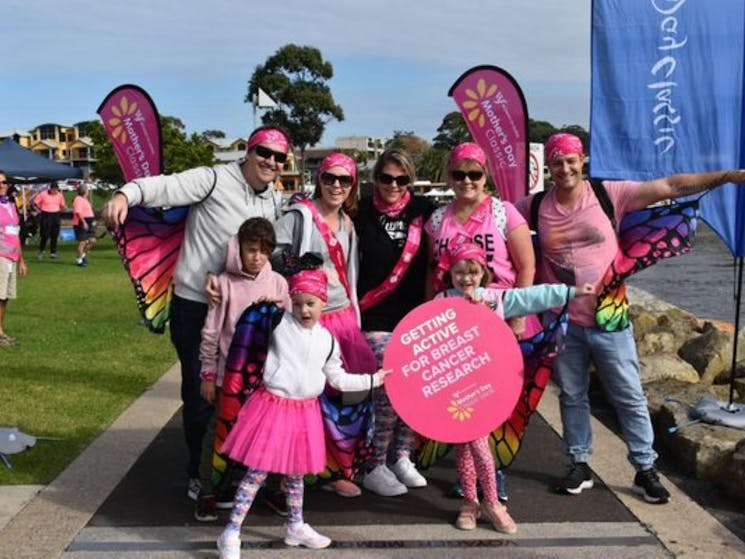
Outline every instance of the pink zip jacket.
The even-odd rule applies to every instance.
[[[273,271],[271,265],[268,261],[255,278],[242,271],[238,239],[235,235],[230,238],[228,245],[225,271],[218,276],[221,299],[218,305],[210,307],[201,333],[200,356],[202,371],[216,373],[216,386],[221,386],[225,368],[225,363],[237,321],[246,307],[262,298],[271,298],[277,300],[279,305],[290,311],[291,305],[287,283],[283,276]]]

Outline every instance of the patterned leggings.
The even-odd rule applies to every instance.
[[[375,415],[374,436],[373,440],[374,450],[372,466],[386,465],[388,452],[392,441],[394,442],[395,456],[396,460],[410,455],[414,441],[414,433],[399,417],[394,410],[388,397],[384,387],[376,388],[374,393]],[[366,338],[375,355],[378,367],[382,367],[383,355],[384,351],[391,337],[391,333],[374,331],[365,333]]]
[[[266,479],[268,472],[260,470],[249,468],[237,489],[228,525],[226,530],[239,532],[245,518],[259,489]],[[304,475],[287,475],[286,480],[286,491],[288,510],[288,524],[294,525],[303,523],[303,517]]]
[[[474,441],[456,445],[456,464],[465,499],[472,502],[478,502],[477,491],[477,479],[480,484],[484,495],[484,503],[493,504],[498,503],[494,460],[488,442],[488,435]]]

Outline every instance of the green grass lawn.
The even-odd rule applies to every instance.
[[[6,331],[19,339],[19,345],[11,348],[0,348],[0,427],[17,427],[27,433],[42,437],[53,437],[61,440],[39,440],[34,448],[19,454],[10,455],[12,471],[0,463],[0,484],[46,484],[53,479],[125,409],[177,360],[168,335],[154,335],[140,324],[133,290],[111,239],[107,235],[90,255],[87,269],[75,266],[75,242],[62,242],[59,246],[59,259],[38,261],[36,239],[32,239],[24,252],[30,273],[19,281],[18,298],[9,302],[6,323]]]

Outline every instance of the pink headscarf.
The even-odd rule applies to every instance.
[[[465,241],[457,244],[449,249],[450,255],[450,260],[449,267],[451,268],[458,262],[462,260],[472,260],[477,262],[486,268],[487,266],[487,262],[485,250],[481,247],[469,241]]]
[[[557,157],[574,154],[583,157],[583,147],[580,139],[575,135],[567,133],[558,133],[549,137],[545,145],[545,154],[546,164],[550,163]]]
[[[262,144],[274,144],[279,146],[283,151],[287,152],[289,149],[289,142],[287,136],[279,130],[274,128],[268,128],[257,131],[249,137],[247,144],[247,151],[249,151],[257,145]]]
[[[318,177],[320,183],[320,175],[324,172],[333,167],[341,167],[345,169],[353,179],[353,183],[357,183],[357,166],[355,161],[348,156],[342,153],[335,152],[330,154],[322,161],[318,171]]]
[[[448,166],[453,167],[461,161],[466,159],[478,162],[482,167],[486,168],[486,155],[480,146],[472,142],[465,142],[456,146],[451,150],[448,161]]]
[[[313,295],[327,303],[327,276],[324,270],[320,269],[302,270],[288,277],[289,292],[291,296],[301,293],[305,293]]]

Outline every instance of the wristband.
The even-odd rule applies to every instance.
[[[200,372],[200,377],[202,381],[215,381],[216,379],[216,373],[209,371],[204,371]]]

